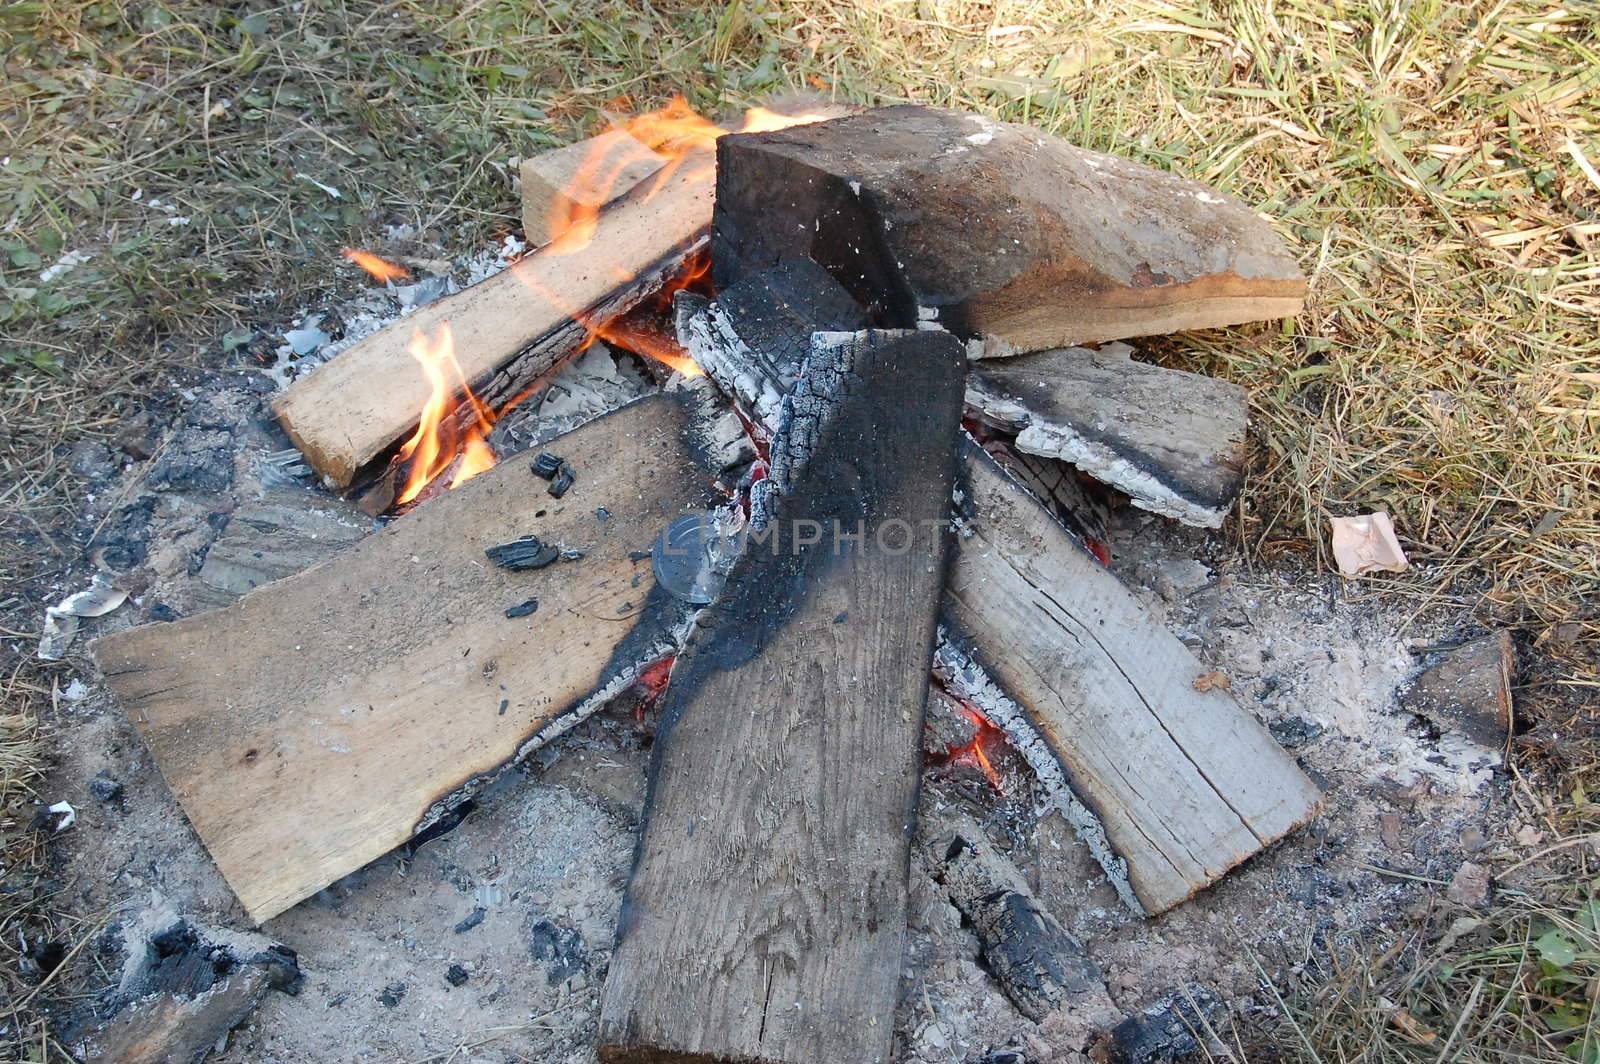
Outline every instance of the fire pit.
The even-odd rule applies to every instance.
[[[1125,549],[1161,572],[1158,527],[1119,529],[1137,511],[1214,529],[1237,499],[1245,461],[1245,399],[1233,386],[1133,360],[1121,338],[1292,315],[1305,284],[1268,226],[1242,205],[1194,183],[973,116],[897,106],[843,115],[760,116],[731,136],[675,110],[525,173],[526,190],[546,189],[545,246],[479,284],[426,303],[293,382],[272,407],[311,471],[385,521],[378,532],[305,490],[237,512],[198,570],[223,609],[101,637],[94,656],[227,884],[255,922],[290,920],[333,884],[406,845],[456,846],[464,813],[505,800],[501,780],[565,734],[616,726],[637,767],[649,740],[649,788],[614,797],[640,824],[626,892],[590,916],[615,928],[592,1038],[602,1060],[890,1061],[958,1039],[1030,1059],[1110,1045],[1138,1060],[1198,1044],[1217,999],[1182,988],[1198,971],[1155,985],[1146,927],[1193,931],[1208,958],[1225,951],[1205,914],[1234,895],[1261,909],[1305,860],[1288,855],[1257,883],[1232,884],[1228,873],[1279,841],[1316,851],[1329,833],[1301,840],[1334,770],[1362,772],[1354,748],[1326,751],[1315,781],[1293,752],[1332,726],[1316,708],[1277,703],[1265,724],[1240,698],[1270,699],[1264,667],[1237,686],[1181,621],[1187,596],[1213,584],[1172,573],[1162,617],[1105,565]],[[937,977],[1005,1005],[994,1017],[951,1025],[904,996],[904,964],[959,936],[973,936],[983,965]],[[1474,743],[1441,754],[1397,723],[1380,740],[1419,763],[1389,766],[1399,788],[1427,779],[1463,797],[1496,752]],[[534,957],[566,982],[593,969],[577,939],[553,925],[535,935]],[[1348,825],[1370,805],[1347,799],[1324,823]],[[1322,644],[1283,625],[1291,660]],[[1327,662],[1297,672],[1295,696],[1311,695]],[[1399,679],[1391,654],[1371,683]],[[1242,608],[1219,592],[1208,611]],[[1382,652],[1347,634],[1343,649]]]

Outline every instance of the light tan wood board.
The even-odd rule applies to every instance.
[[[596,210],[627,192],[663,167],[668,161],[622,129],[616,129],[524,159],[519,167],[524,234],[531,247],[546,244],[560,234],[557,223],[570,218],[573,211]]]
[[[443,325],[451,329],[462,376],[495,409],[576,351],[588,332],[577,319],[604,319],[627,310],[650,293],[695,248],[704,244],[714,192],[707,159],[684,165],[659,189],[641,187],[606,210],[591,242],[570,251],[558,244],[539,250],[491,278],[428,305],[361,340],[292,385],[273,405],[275,414],[308,463],[335,487],[347,487],[362,469],[412,433],[431,388],[409,347],[417,333],[435,338]],[[510,383],[496,380],[514,365]]]
[[[613,649],[630,636],[629,653],[642,659],[661,654],[639,617],[653,586],[650,561],[633,559],[676,514],[710,501],[709,481],[684,436],[689,414],[674,399],[654,396],[590,423],[548,445],[577,468],[576,485],[557,501],[522,459],[510,461],[439,497],[310,570],[253,591],[226,609],[108,636],[96,642],[93,654],[208,850],[255,921],[269,918],[404,841],[443,803],[518,757],[534,737],[560,732],[594,688],[627,664]],[[529,533],[587,555],[531,572],[505,572],[486,561],[484,549]],[[534,596],[541,604],[531,617],[508,620],[503,610]]]
[[[1256,719],[1223,690],[1196,691],[1193,680],[1208,670],[1107,571],[969,440],[962,447],[970,535],[959,536],[944,600],[945,616],[971,641],[981,662],[1009,696],[1022,706],[1062,766],[1077,797],[1098,817],[1115,851],[1127,861],[1129,882],[1144,909],[1154,915],[1179,904],[1254,854],[1310,820],[1320,803],[1317,788]]]

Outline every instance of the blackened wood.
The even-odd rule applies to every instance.
[[[264,939],[256,949],[248,936],[228,932],[218,933],[181,921],[129,946],[138,956],[114,998],[113,1013],[91,1031],[72,1039],[86,1061],[108,1064],[197,1064],[233,1029],[248,1017],[271,988],[297,994],[303,981],[294,952]]]
[[[1510,632],[1499,631],[1442,652],[1435,661],[1413,680],[1400,701],[1405,710],[1428,718],[1443,729],[1459,732],[1474,742],[1492,750],[1502,749],[1509,740],[1513,721],[1512,679],[1515,669],[1515,648]]]
[[[1121,158],[1079,149],[1029,127],[999,123],[974,115],[907,105],[876,109],[818,125],[723,137],[718,144],[718,185],[713,227],[713,260],[719,289],[788,259],[809,258],[828,268],[887,327],[910,327],[930,317],[961,336],[990,338],[992,353],[1039,350],[1103,340],[1293,316],[1299,311],[1306,287],[1296,264],[1272,229],[1241,203],[1204,185]]]
[[[968,378],[967,405],[981,420],[1016,436],[1016,447],[1026,453],[1060,459],[1127,494],[1138,507],[1194,525],[1218,528],[1241,487],[1245,463],[1247,404],[1245,390],[1230,382],[1135,361],[1126,345],[1114,344],[1101,351],[1071,348],[975,363]]]
[[[789,484],[765,527],[765,540],[752,542],[674,668],[653,760],[647,818],[624,903],[601,1015],[600,1056],[610,1062],[748,1061],[829,1064],[888,1060],[902,956],[909,854],[921,762],[920,741],[936,608],[940,591],[964,360],[961,343],[945,334],[921,334],[839,347],[807,364],[773,457]],[[835,539],[836,526],[860,539]]]
[[[1100,970],[1084,948],[1037,899],[1013,864],[991,845],[979,826],[967,818],[958,818],[949,829],[931,834],[930,864],[934,877],[974,928],[990,972],[1010,1000],[1026,1018],[1038,1022],[1056,1008],[1071,1007],[1106,1015],[1110,1006]]]
[[[1063,807],[1129,905],[1156,914],[1176,905],[1308,819],[1316,810],[1318,791],[1258,722],[1224,691],[1196,692],[1191,681],[1206,669],[1036,500],[969,439],[959,449],[966,509],[957,560],[946,590],[945,613],[981,660],[995,663],[996,694],[1020,707],[1003,726],[1042,778],[1053,760],[1075,797]],[[690,306],[679,320],[687,345],[713,378],[769,410],[780,385],[745,356],[748,348],[728,327],[700,328],[706,308]],[[843,336],[815,335],[812,347],[843,341]]]

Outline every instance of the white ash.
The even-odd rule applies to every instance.
[[[1098,862],[1118,896],[1134,915],[1145,915],[1129,881],[1126,861],[1113,851],[1101,822],[1074,794],[1058,760],[1022,710],[969,654],[954,642],[944,624],[939,625],[933,660],[933,674],[953,693],[975,705],[991,723],[1005,733],[1034,774],[1047,802],[1037,812],[1041,815],[1053,808],[1059,810]]]

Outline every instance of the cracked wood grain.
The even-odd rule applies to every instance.
[[[1241,862],[1310,819],[1319,804],[1318,790],[1259,722],[1223,690],[1196,691],[1192,680],[1205,670],[1184,645],[1151,618],[1143,606],[972,442],[962,442],[966,500],[945,598],[945,616],[979,644],[976,656],[1006,693],[1024,707],[1062,765],[1074,792],[1097,816],[1115,850],[1127,860],[1129,884],[1147,912],[1157,915],[1192,896]]]
[[[789,490],[773,501],[765,540],[751,543],[675,666],[654,754],[646,820],[626,896],[602,1007],[599,1056],[610,1063],[718,1061],[864,1064],[889,1058],[905,928],[907,877],[920,767],[921,733],[945,547],[964,358],[962,344],[946,334],[868,338],[825,352],[784,422],[796,437],[780,447]],[[862,535],[809,543],[809,522]]]
[[[92,646],[95,658],[211,855],[254,920],[262,922],[405,841],[499,772],[602,705],[606,693],[676,646],[683,613],[655,592],[650,562],[636,558],[673,517],[713,500],[709,474],[696,461],[686,406],[667,396],[639,401],[587,424],[552,444],[578,471],[577,483],[562,499],[552,499],[522,461],[508,462],[437,498],[312,568],[254,590],[225,609],[103,637]],[[509,572],[486,563],[483,549],[530,533],[586,552],[584,558],[529,572]],[[533,596],[542,604],[532,618],[508,619],[504,609]]]

